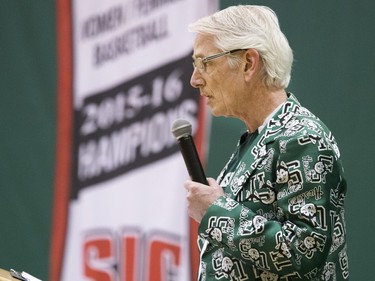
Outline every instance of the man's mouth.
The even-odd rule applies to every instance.
[[[211,95],[201,94],[201,96],[202,96],[209,99],[213,97]]]

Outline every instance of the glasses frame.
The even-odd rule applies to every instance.
[[[235,50],[231,50],[222,52],[204,57],[202,58],[198,57],[192,62],[194,69],[199,69],[197,70],[201,73],[205,71],[206,71],[206,63],[217,58],[243,50],[245,49],[233,49]],[[201,63],[201,66],[198,66],[196,62],[197,59],[200,59]]]

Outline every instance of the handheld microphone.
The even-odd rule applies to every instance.
[[[181,119],[176,119],[172,125],[172,133],[177,140],[182,155],[189,174],[192,180],[200,183],[208,185],[207,179],[206,177],[195,146],[194,141],[191,135],[192,131],[192,126],[188,121]]]

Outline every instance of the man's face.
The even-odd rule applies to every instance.
[[[243,87],[242,76],[239,70],[241,67],[230,68],[227,61],[228,57],[224,56],[207,62],[205,71],[200,72],[198,69],[194,69],[191,79],[191,85],[196,88],[199,88],[201,96],[203,96],[207,99],[207,103],[210,107],[213,115],[218,116],[239,116],[238,110],[239,111],[241,103],[241,93],[242,95],[241,87]],[[214,46],[214,40],[212,36],[198,34],[195,41],[193,58],[201,58],[223,52]]]

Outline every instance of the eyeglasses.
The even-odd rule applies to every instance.
[[[243,50],[244,49],[236,49],[232,50],[219,53],[201,58],[199,57],[195,58],[192,64],[193,64],[194,69],[196,68],[201,73],[205,71],[206,71],[206,64],[207,62],[223,56],[234,53],[235,52]]]

